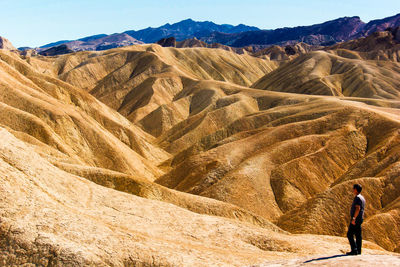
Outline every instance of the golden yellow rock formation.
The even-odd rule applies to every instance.
[[[81,52],[54,57],[20,55],[12,51],[0,50],[0,222],[0,265],[36,264],[40,265],[223,266],[264,265],[284,258],[293,263],[319,255],[334,255],[349,249],[345,236],[349,215],[352,183],[362,183],[367,203],[364,231],[366,254],[387,254],[400,251],[400,83],[400,63],[390,58],[383,60],[367,58],[365,53],[342,46],[324,51],[307,52],[309,48],[299,45],[299,55],[272,58],[273,47],[257,57],[246,54],[241,55],[221,49],[199,48],[164,48],[157,45],[138,45],[99,52]],[[369,259],[400,259],[395,254]]]

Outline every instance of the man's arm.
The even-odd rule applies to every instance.
[[[360,205],[355,205],[355,212],[351,222],[354,226],[356,224],[355,220],[358,216],[361,208],[360,209]]]

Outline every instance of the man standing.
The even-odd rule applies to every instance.
[[[346,253],[348,255],[356,255],[361,254],[362,240],[362,232],[361,225],[363,222],[364,217],[365,201],[364,197],[361,195],[362,187],[360,184],[354,184],[353,189],[354,199],[350,210],[351,220],[348,230],[347,235],[351,247],[351,251]],[[356,238],[356,243],[354,240],[354,234]]]

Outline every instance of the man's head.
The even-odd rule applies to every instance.
[[[354,195],[359,195],[357,194],[361,193],[362,189],[362,186],[359,184],[354,184],[353,187],[353,191]]]

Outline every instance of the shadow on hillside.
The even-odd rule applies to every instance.
[[[302,263],[309,263],[315,261],[325,260],[330,259],[341,257],[348,256],[345,254],[340,254],[331,256],[317,258],[309,260],[308,260]]]

